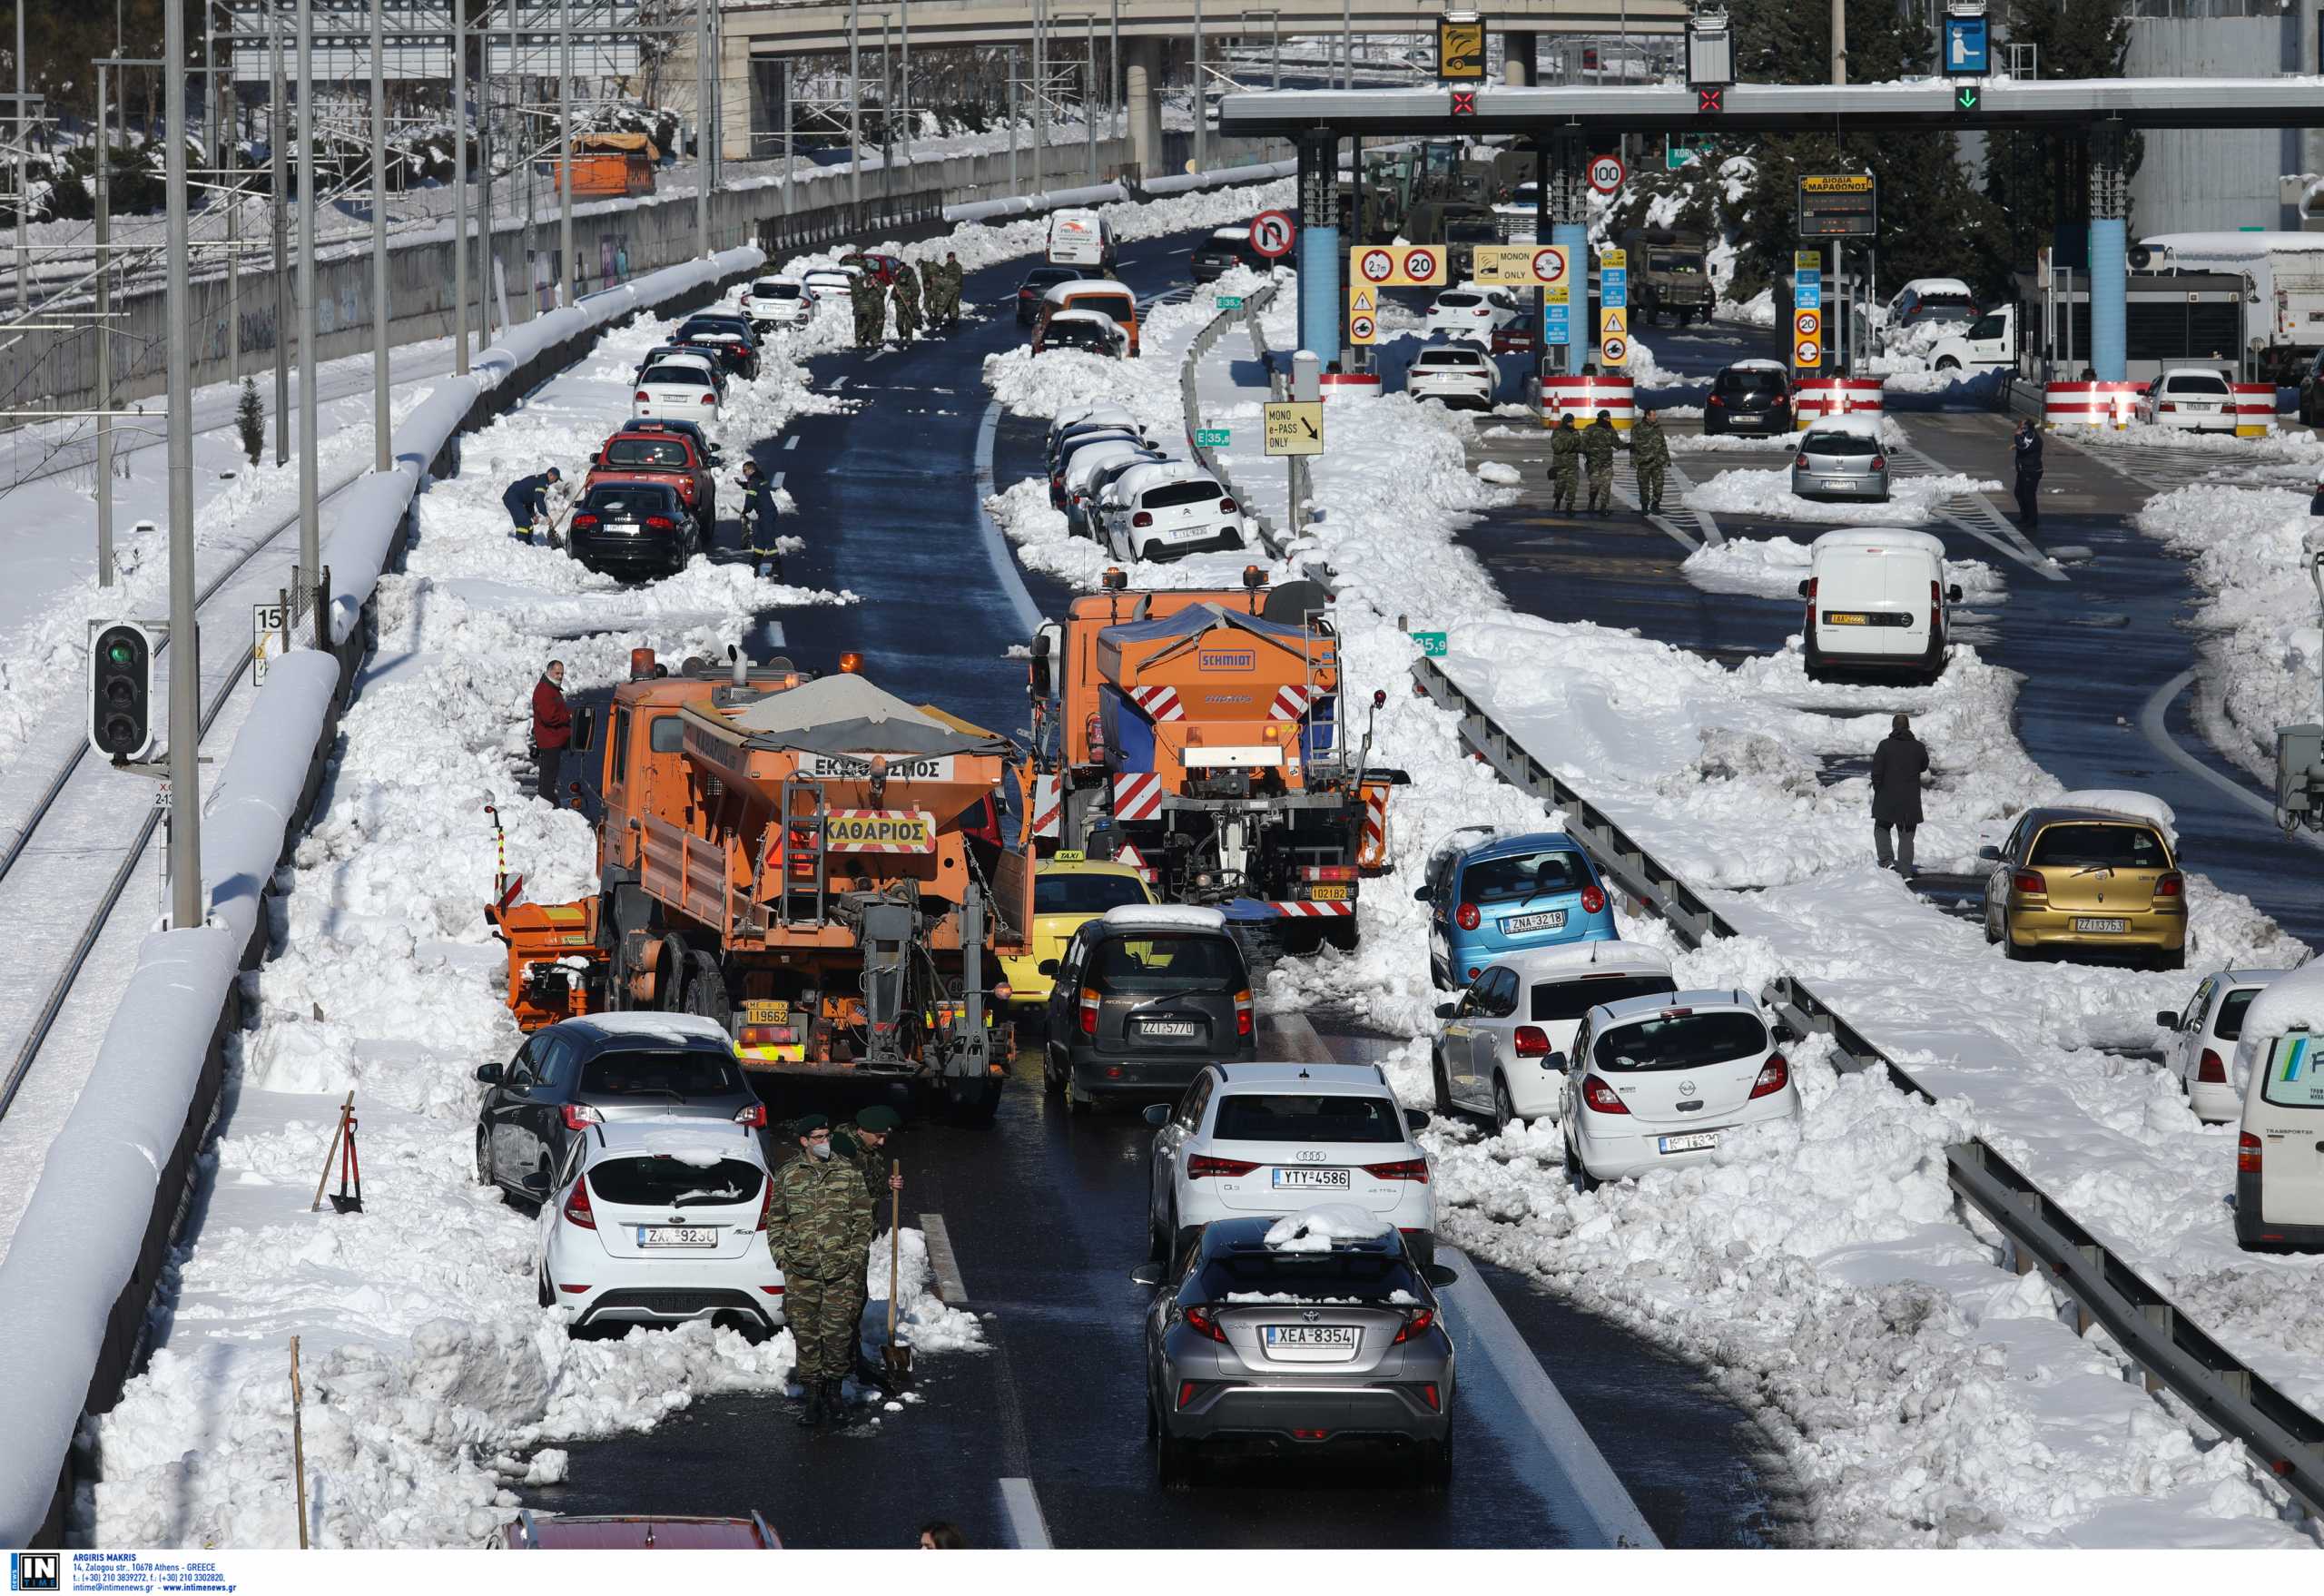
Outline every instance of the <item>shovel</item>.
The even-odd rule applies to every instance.
[[[882,1349],[883,1385],[891,1395],[908,1388],[911,1384],[912,1348],[898,1342],[896,1336],[900,1284],[901,1188],[891,1190],[891,1283],[887,1315],[887,1338]],[[900,1166],[891,1166],[894,1172],[901,1175]]]

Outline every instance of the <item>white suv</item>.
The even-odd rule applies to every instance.
[[[1440,335],[1489,348],[1494,331],[1515,322],[1521,315],[1515,299],[1509,291],[1468,283],[1440,294],[1430,309],[1423,330],[1427,336]]]
[[[684,358],[673,354],[662,356],[637,375],[632,406],[632,419],[688,419],[705,423],[717,419],[724,409],[718,375],[709,356]]]
[[[1801,1103],[1778,1044],[1795,1039],[1787,1027],[1770,1020],[1748,995],[1738,990],[1682,991],[1600,1005],[1583,1016],[1570,1052],[1552,1058],[1564,1075],[1562,1120],[1568,1171],[1584,1189],[1601,1181],[1632,1177],[1652,1168],[1708,1161],[1726,1133],[1748,1125],[1799,1115]]]
[[[729,1323],[753,1337],[770,1335],[784,1324],[784,1283],[765,1234],[773,1179],[752,1125],[667,1116],[596,1123],[572,1139],[556,1173],[551,1197],[540,1206],[539,1301],[574,1310],[568,1327],[673,1325],[697,1318]]]
[[[1330,1064],[1236,1063],[1204,1066],[1177,1104],[1148,1107],[1145,1118],[1158,1128],[1149,1158],[1149,1252],[1155,1258],[1176,1256],[1205,1224],[1228,1217],[1296,1214],[1320,1202],[1350,1203],[1395,1226],[1424,1266],[1434,1260],[1434,1217],[1430,1165],[1411,1133],[1427,1121],[1423,1113],[1401,1109],[1378,1067]]]
[[[1492,406],[1498,372],[1486,354],[1473,345],[1457,342],[1426,347],[1417,351],[1406,371],[1405,390],[1415,400],[1435,399],[1450,408],[1470,406],[1487,410]]]
[[[1197,463],[1187,461],[1166,461],[1125,473],[1117,482],[1102,517],[1107,543],[1118,558],[1157,561],[1202,550],[1241,548],[1245,542],[1245,517],[1233,495]]]

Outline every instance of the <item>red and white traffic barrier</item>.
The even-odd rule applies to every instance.
[[[1797,384],[1794,402],[1794,419],[1799,422],[1849,414],[1878,415],[1885,409],[1883,383],[1879,379],[1805,378]]]
[[[2277,389],[2271,383],[2254,384],[2232,383],[2237,437],[2255,437],[2273,434],[2277,429]]]
[[[2125,429],[2135,418],[2136,402],[2144,390],[2144,383],[2078,380],[2049,382],[2044,389],[2043,420],[2044,428],[2081,425]]]
[[[1609,412],[1611,425],[1618,430],[1629,430],[1636,417],[1635,383],[1630,378],[1549,376],[1540,379],[1538,408],[1544,427],[1555,427],[1562,416],[1572,415],[1579,426],[1593,422],[1600,410]]]
[[[1324,372],[1318,376],[1320,398],[1326,402],[1349,397],[1377,396],[1383,392],[1383,379],[1377,372]]]

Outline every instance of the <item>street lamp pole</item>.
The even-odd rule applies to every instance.
[[[387,135],[384,84],[384,0],[370,0],[370,68],[372,198],[372,262],[375,470],[385,474],[391,467],[392,449],[389,422],[390,370],[389,257],[387,237]]]
[[[97,560],[99,586],[109,588],[114,584],[113,478],[112,399],[112,328],[109,231],[108,67],[96,67],[97,157],[94,169],[95,329],[96,395],[95,439],[96,497],[98,523]]]
[[[577,300],[578,263],[574,255],[572,230],[572,180],[573,140],[571,91],[573,60],[570,0],[559,0],[560,69],[558,93],[560,149],[556,169],[559,174],[559,243],[561,271],[560,303],[569,306]]]
[[[281,5],[271,0],[268,6],[271,97],[269,124],[271,188],[271,225],[275,305],[275,463],[279,468],[288,460],[290,449],[289,350],[291,328],[289,264],[286,256],[288,159],[285,122],[288,105],[282,54]],[[100,114],[100,148],[107,148],[103,117]],[[103,204],[99,203],[100,228],[103,224]]]
[[[301,607],[310,601],[320,570],[314,268],[317,245],[312,113],[313,0],[297,0],[298,42],[297,45],[300,228],[296,304],[299,329],[300,558],[299,567]]]
[[[453,83],[455,238],[454,261],[455,314],[455,375],[466,375],[469,369],[468,279],[469,257],[468,182],[468,153],[466,45],[467,41],[466,0],[454,0]]]
[[[205,919],[201,864],[199,791],[200,653],[196,626],[192,414],[191,410],[192,309],[188,266],[187,169],[185,149],[185,18],[182,5],[165,5],[165,197],[167,240],[167,453],[171,637],[175,644],[169,675],[169,725],[171,924],[179,931],[199,928]],[[20,0],[18,72],[21,84],[23,7]]]

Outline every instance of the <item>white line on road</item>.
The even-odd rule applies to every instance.
[[[2212,785],[2274,824],[2276,813],[2270,802],[2237,781],[2215,770],[2181,746],[2167,727],[2168,709],[2195,678],[2196,672],[2191,668],[2170,680],[2151,695],[2140,713],[2140,726],[2150,744],[2182,771]],[[2293,833],[2306,836],[2312,844],[2319,841],[2312,833]]]
[[[1016,1548],[1023,1550],[1049,1550],[1052,1547],[1043,1513],[1029,1480],[1022,1477],[1003,1477],[999,1481],[1004,1507]]]
[[[783,486],[787,473],[779,471],[773,474],[770,479],[770,490],[780,489]]]
[[[999,580],[1015,612],[1022,635],[1029,638],[1041,623],[1041,614],[1030,596],[1001,530],[986,507],[986,502],[995,492],[994,447],[1002,404],[997,399],[990,403],[981,420],[976,448],[976,495],[979,517],[986,536],[988,555]]]
[[[968,1296],[958,1266],[944,1219],[940,1214],[923,1214],[919,1217],[924,1235],[931,1266],[936,1276],[940,1297],[948,1305],[957,1305],[967,1301]]]
[[[795,449],[798,446],[800,439],[799,434],[793,433],[786,438],[783,445],[783,449],[788,450]]]

